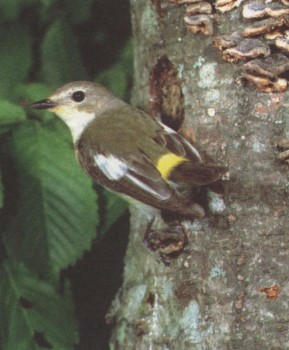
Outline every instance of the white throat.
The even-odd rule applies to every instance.
[[[54,112],[65,122],[65,123],[69,128],[71,132],[74,143],[76,143],[84,130],[91,121],[95,118],[95,114],[93,113],[89,113],[81,111],[74,111],[73,114],[70,110],[69,112],[64,110],[65,109],[61,109]]]

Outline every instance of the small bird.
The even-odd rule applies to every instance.
[[[54,92],[49,98],[33,103],[30,107],[36,109],[47,109],[61,118],[70,129],[73,139],[77,159],[89,176],[97,183],[111,190],[130,197],[159,210],[164,211],[170,216],[175,214],[185,219],[201,218],[206,214],[203,208],[192,196],[194,187],[213,186],[225,177],[228,171],[227,167],[216,165],[211,161],[207,162],[204,156],[191,144],[179,134],[142,111],[124,102],[100,85],[92,82],[82,81],[76,81],[65,85]]]

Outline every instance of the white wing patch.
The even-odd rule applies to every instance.
[[[134,175],[128,174],[127,177],[138,187],[154,196],[154,197],[159,198],[161,197],[161,194],[154,190],[154,189],[147,185],[142,181],[133,176]],[[165,198],[160,198],[163,199]]]
[[[115,157],[111,155],[107,157],[101,154],[94,156],[94,159],[95,163],[109,180],[118,180],[124,176],[125,176],[128,170],[128,168],[126,164],[122,161]]]
[[[176,134],[176,132],[172,129],[166,125],[159,121],[158,122],[168,134]]]
[[[187,145],[191,150],[192,152],[200,162],[202,162],[202,158],[200,154],[194,146],[190,144],[187,140],[184,139],[184,140]]]
[[[101,154],[98,155],[94,156],[95,163],[103,173],[109,180],[115,181],[119,180],[124,177],[126,177],[132,182],[131,187],[137,187],[143,191],[148,193],[153,196],[159,200],[167,200],[172,194],[160,189],[159,192],[151,187],[143,181],[132,174],[129,173],[128,167],[124,162],[117,158],[111,155],[107,157]]]

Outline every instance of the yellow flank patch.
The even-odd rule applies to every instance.
[[[174,153],[168,153],[160,157],[157,163],[157,168],[160,173],[165,180],[169,180],[168,179],[173,169],[178,165],[185,161],[187,161],[187,159],[183,157],[175,155]]]

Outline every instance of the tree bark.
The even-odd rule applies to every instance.
[[[123,285],[113,303],[107,319],[114,325],[111,341],[111,349],[179,349],[289,349],[289,277],[288,168],[276,160],[276,141],[289,133],[286,111],[288,93],[262,93],[235,83],[238,67],[224,62],[212,44],[212,37],[194,34],[186,29],[183,21],[185,6],[175,6],[164,0],[131,0],[132,21],[135,44],[135,76],[132,103],[156,115],[161,114],[166,108],[165,103],[160,102],[155,80],[164,78],[159,71],[175,81],[173,85],[181,88],[183,97],[173,89],[168,92],[169,97],[176,100],[170,110],[176,106],[185,113],[184,127],[194,130],[198,144],[210,154],[217,163],[229,165],[230,177],[224,197],[226,209],[216,207],[216,213],[191,223],[188,228],[189,244],[184,253],[170,265],[166,266],[149,254],[142,243],[143,234],[147,223],[141,212],[133,208],[131,216],[131,233],[125,261]],[[220,17],[217,34],[232,32],[237,20],[236,11]],[[170,89],[160,88],[159,92],[164,94]],[[178,119],[182,113],[171,113]],[[167,69],[162,70],[164,60]]]

